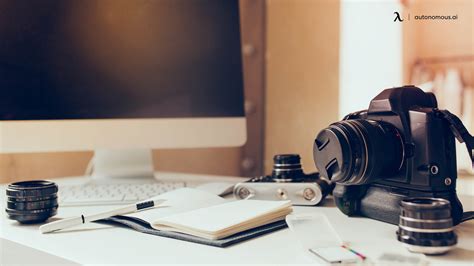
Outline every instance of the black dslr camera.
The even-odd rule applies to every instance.
[[[400,212],[400,200],[409,197],[443,198],[450,201],[453,223],[457,224],[462,220],[463,208],[456,194],[457,169],[456,164],[455,137],[461,142],[465,142],[472,160],[474,156],[474,139],[456,116],[445,110],[437,110],[437,102],[434,94],[424,92],[413,85],[398,88],[386,89],[372,100],[368,109],[347,115],[343,120],[332,124],[317,135],[314,145],[314,161],[321,175],[337,183],[333,193],[337,207],[345,214],[351,216],[363,216],[398,225]]]

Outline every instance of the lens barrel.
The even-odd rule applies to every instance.
[[[397,236],[398,240],[402,243],[412,252],[434,255],[438,254],[442,254],[453,248],[457,242],[457,237],[453,229],[453,225],[450,202],[447,200],[439,198],[409,198],[401,201],[401,211]]]
[[[275,182],[287,182],[298,181],[304,178],[304,174],[302,168],[300,155],[296,154],[279,154],[274,156],[273,161],[274,161],[272,173],[272,177]]]
[[[320,132],[317,136],[315,141],[313,150],[315,163],[321,175],[328,178],[332,181],[346,185],[357,185],[369,183],[383,176],[389,176],[397,172],[403,166],[404,152],[404,147],[403,140],[399,132],[393,125],[380,121],[376,121],[361,119],[353,119],[336,122]]]
[[[10,219],[17,220],[18,222],[27,224],[32,223],[38,223],[46,221],[49,218],[57,214],[58,205],[58,201],[57,197],[58,187],[54,182],[42,180],[36,180],[32,181],[26,181],[9,184],[6,190],[7,200],[7,206],[6,211]]]

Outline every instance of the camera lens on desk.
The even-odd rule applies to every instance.
[[[450,202],[444,199],[438,198],[409,198],[401,201],[401,211],[399,227],[397,234],[398,240],[404,244],[411,252],[421,253],[434,255],[446,253],[456,245],[458,236],[454,233]]]
[[[300,155],[296,154],[279,154],[274,156],[273,161],[274,161],[272,173],[272,177],[275,182],[287,182],[298,181],[304,178],[304,174],[302,168]]]
[[[54,182],[41,180],[36,180],[32,181],[26,181],[9,184],[6,190],[7,200],[7,206],[6,211],[10,219],[16,220],[21,223],[40,223],[45,221],[52,216],[56,215],[58,207],[58,202],[57,197],[58,187]]]

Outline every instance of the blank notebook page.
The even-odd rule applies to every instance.
[[[291,206],[289,201],[271,201],[249,200],[239,200],[204,208],[199,209],[166,217],[157,220],[152,224],[158,226],[161,224],[168,225],[178,225],[189,228],[206,232],[218,232],[247,221],[275,212],[289,208]]]
[[[218,196],[201,190],[190,188],[180,188],[154,197],[151,199],[165,199],[166,201],[161,205],[167,207],[147,209],[147,210],[127,215],[132,217],[139,218],[151,224],[158,219],[176,214],[194,210],[205,207],[221,204],[228,201]]]

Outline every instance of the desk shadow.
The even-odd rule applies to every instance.
[[[110,226],[110,225],[95,223],[95,222],[88,225],[81,225],[84,226],[90,226],[85,228],[81,227],[64,229],[59,231],[52,232],[46,234],[59,234],[63,233],[80,232],[99,230],[112,229],[117,226]],[[11,226],[21,228],[29,228],[39,230],[39,227],[50,222],[58,221],[59,220],[63,220],[64,218],[57,217],[53,217],[42,223],[27,224],[23,224],[12,220]],[[90,227],[91,225],[95,227]]]
[[[12,224],[10,225],[17,227],[21,227],[25,228],[30,227],[38,227],[47,223],[64,219],[65,218],[56,217],[52,217],[47,220],[43,222],[37,223],[21,223],[17,221],[12,220]]]
[[[55,221],[62,220],[65,218],[56,217],[52,217],[48,219],[45,223],[54,222]]]
[[[329,195],[330,196],[328,196],[322,201],[316,206],[318,207],[330,207],[328,208],[336,207],[335,202],[333,197]],[[311,207],[313,207],[312,205]]]
[[[62,230],[49,233],[47,234],[62,234],[66,233],[83,232],[91,231],[104,230],[112,229],[115,227],[113,226],[103,226],[105,227],[87,228],[80,228],[64,229]]]
[[[459,234],[473,235],[474,233],[474,220],[469,220],[471,221],[466,221],[462,223],[457,225],[455,228],[456,232]]]
[[[474,261],[474,252],[471,250],[458,247],[455,247],[455,248],[451,250],[445,255],[435,255],[429,256],[440,260],[447,260],[451,261],[454,259],[457,261],[467,262],[471,262]]]

